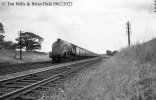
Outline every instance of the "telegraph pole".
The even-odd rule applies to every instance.
[[[19,40],[20,39],[19,41],[20,49],[20,59],[22,59],[22,46],[21,39],[21,35],[22,31],[20,30],[19,36],[20,36]]]
[[[128,34],[127,33],[128,37],[128,44],[130,47],[130,23],[129,20],[126,24],[126,30],[128,31],[126,31]]]

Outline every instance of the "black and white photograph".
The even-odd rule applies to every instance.
[[[156,0],[0,0],[0,100],[156,100]]]

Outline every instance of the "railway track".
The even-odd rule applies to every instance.
[[[43,61],[45,62],[41,62],[27,63],[18,64],[6,65],[0,65],[0,76],[8,74],[16,73],[17,72],[29,70],[38,68],[42,68],[48,66],[57,65],[55,64],[51,64],[51,62],[49,61]]]
[[[45,85],[56,80],[58,80],[63,77],[80,69],[83,67],[88,66],[86,65],[92,64],[98,61],[99,59],[100,58],[95,58],[97,59],[88,60],[84,62],[72,64],[73,65],[69,65],[62,67],[53,69],[40,72],[23,76],[15,78],[2,81],[0,81],[0,100],[11,100],[9,99],[18,100],[26,100],[35,99],[35,98],[31,96],[27,96],[25,95],[31,92],[32,93],[37,93],[35,92],[39,89],[47,89],[47,87]]]
[[[40,62],[36,62],[26,63],[18,64],[4,65],[0,64],[0,76],[8,74],[10,74],[18,72],[30,70],[38,68],[44,68],[48,66],[51,66],[60,64],[62,63],[53,63],[52,65],[51,61],[44,61]],[[88,58],[76,58],[75,61],[86,59]]]

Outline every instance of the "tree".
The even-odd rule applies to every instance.
[[[0,23],[0,33],[4,33],[4,27],[2,23]]]
[[[113,54],[114,53],[110,50],[107,50],[106,53],[107,55],[112,56]]]
[[[11,41],[5,41],[4,38],[6,36],[2,35],[5,33],[3,24],[1,22],[0,24],[0,49],[16,49],[16,44]]]
[[[0,34],[0,45],[2,45],[4,41],[4,37],[6,37],[4,35]]]
[[[21,44],[21,48],[25,48],[26,51],[32,51],[38,49],[40,50],[41,48],[41,43],[43,42],[43,38],[38,35],[35,34],[30,32],[24,32],[26,33],[21,33],[21,40],[20,42],[20,37],[15,39],[17,40],[15,41],[18,41],[17,45],[17,49],[18,47],[19,49]]]
[[[4,33],[4,27],[2,23],[0,23],[0,49],[4,48],[3,47],[4,39],[5,36],[3,35]]]
[[[115,50],[114,52],[113,50],[113,55],[114,55],[119,52]]]
[[[3,47],[4,49],[8,49],[12,50],[16,49],[16,45],[18,44],[11,42],[13,41],[6,41],[3,43]]]

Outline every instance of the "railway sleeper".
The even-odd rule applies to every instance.
[[[30,83],[26,82],[13,82],[12,84],[25,85],[30,85]]]
[[[53,82],[49,83],[42,86],[45,87],[51,88],[56,86],[56,83],[51,83]]]
[[[28,84],[33,83],[37,82],[35,81],[37,80],[23,80],[25,79],[17,81],[15,82],[19,82],[24,83],[22,82],[26,83],[30,83]]]
[[[48,77],[44,75],[43,77],[43,75],[41,76],[42,75],[38,76],[40,75],[33,77],[29,77],[25,79],[44,79]]]
[[[5,84],[7,85],[1,85],[0,87],[11,88],[22,88],[26,85],[9,85]]]
[[[54,83],[60,83],[64,81],[66,79],[62,80],[64,79],[58,79],[60,80],[55,80]]]
[[[0,83],[0,85],[13,83],[14,82],[27,78],[29,75],[26,75],[26,76],[14,78],[13,79],[4,81]]]
[[[2,92],[0,92],[0,96],[3,95],[5,94]]]
[[[26,96],[20,96],[18,97],[17,97],[13,100],[36,100],[36,97]]]
[[[20,81],[25,82],[27,82],[34,83],[38,80],[28,79],[24,79]]]
[[[46,78],[42,78],[38,77],[39,78],[27,78],[24,80],[30,80],[39,81],[44,79]]]
[[[6,93],[16,90],[16,88],[1,88],[0,91],[0,93]]]
[[[39,88],[46,89],[46,90],[51,88],[52,87],[44,86],[40,86]],[[33,91],[36,91],[36,89],[39,89],[37,88]]]
[[[37,92],[40,91],[47,91],[47,89],[50,89],[42,86],[39,87],[31,91]]]
[[[39,92],[35,91],[31,90],[33,91],[26,92],[28,93],[20,94],[17,98],[16,96],[15,100],[36,100],[39,94]]]

